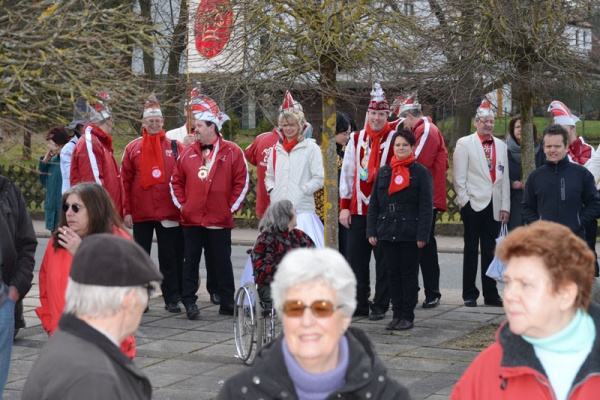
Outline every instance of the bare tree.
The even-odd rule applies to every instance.
[[[122,4],[112,8],[105,2],[100,3],[90,0],[77,0],[29,2],[0,0],[0,35],[2,39],[0,50],[0,125],[6,134],[25,132],[39,132],[49,126],[68,123],[73,114],[73,105],[76,98],[83,97],[92,100],[99,91],[110,91],[115,101],[114,107],[119,118],[134,120],[139,118],[149,82],[145,76],[133,73],[130,65],[134,48],[145,49],[153,42],[154,25],[133,11],[130,1],[111,2]]]

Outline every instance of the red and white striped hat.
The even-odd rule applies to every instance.
[[[150,117],[163,117],[160,106],[156,97],[153,93],[149,97],[147,102],[145,103],[143,115],[143,119]]]
[[[279,111],[281,112],[288,109],[293,108],[303,112],[303,108],[301,104],[293,99],[292,95],[291,94],[288,89],[288,91],[286,91],[284,99],[282,104],[280,107]]]
[[[392,104],[393,114],[399,116],[406,111],[412,109],[421,110],[421,106],[413,93],[408,95],[403,95],[396,98]]]
[[[481,118],[493,118],[495,117],[495,113],[490,102],[486,97],[481,103],[479,107],[476,112],[476,117]]]
[[[567,107],[561,102],[556,100],[551,102],[547,111],[552,113],[554,116],[554,122],[560,125],[575,126],[576,122],[581,120],[576,116],[572,115],[568,107]]]
[[[221,130],[223,123],[230,119],[225,113],[220,110],[216,103],[210,98],[201,94],[197,94],[194,98],[191,107],[194,118],[199,121],[208,121],[216,124],[220,131]]]
[[[371,99],[367,110],[384,111],[390,112],[390,108],[386,98],[386,94],[382,89],[380,84],[377,81],[373,86],[371,93],[370,91]]]
[[[110,118],[111,118],[112,112],[110,104],[112,99],[109,93],[105,92],[101,92],[97,94],[97,98],[95,102],[90,105],[89,110],[89,120],[91,123],[98,124]]]

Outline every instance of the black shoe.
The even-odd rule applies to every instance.
[[[234,312],[234,310],[233,306],[228,306],[230,307],[225,306],[221,306],[219,310],[219,314],[222,315],[233,316]]]
[[[369,316],[369,320],[374,321],[382,320],[385,316],[385,312],[379,308],[373,308]]]
[[[354,312],[353,317],[365,317],[369,316],[369,311],[368,309],[364,310],[360,309],[356,309]]]
[[[395,318],[386,326],[386,330],[394,330],[396,326],[400,323],[401,320],[399,318]]]
[[[437,307],[440,303],[440,298],[438,297],[430,299],[425,299],[425,300],[422,305],[422,307],[428,309]]]
[[[503,300],[499,297],[495,298],[489,299],[484,299],[484,304],[488,306],[499,307],[503,307]]]
[[[220,296],[217,294],[210,294],[210,302],[215,305],[220,305]]]
[[[468,300],[464,300],[464,306],[469,307],[477,307],[477,301],[473,299],[466,299]]]
[[[394,328],[394,330],[401,330],[399,331],[407,330],[411,329],[414,326],[412,321],[410,321],[402,319]]]
[[[166,310],[171,313],[180,313],[181,311],[181,309],[177,303],[166,303],[165,306],[165,310]]]
[[[200,314],[200,311],[195,303],[191,304],[186,304],[184,305],[186,310],[187,317],[189,320],[193,320],[197,318]]]

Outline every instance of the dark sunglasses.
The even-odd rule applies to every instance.
[[[148,297],[148,299],[149,301],[154,294],[155,292],[155,287],[151,284],[147,284],[143,286],[147,291]]]
[[[78,213],[80,209],[81,209],[84,207],[76,204],[69,205],[65,203],[65,204],[62,205],[62,211],[66,213],[69,209],[70,208],[72,209],[74,213]]]
[[[344,307],[341,305],[336,306],[332,302],[325,300],[318,300],[309,305],[305,305],[302,301],[298,300],[288,300],[284,302],[283,308],[283,312],[289,317],[300,317],[303,315],[306,308],[310,309],[315,317],[321,318],[330,317],[336,309]]]

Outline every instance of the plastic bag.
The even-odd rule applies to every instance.
[[[500,260],[496,254],[493,260],[490,264],[486,272],[487,276],[497,281],[502,281],[502,275],[505,269],[505,265]],[[506,223],[502,223],[499,235],[496,240],[496,247],[504,238],[508,232]]]

